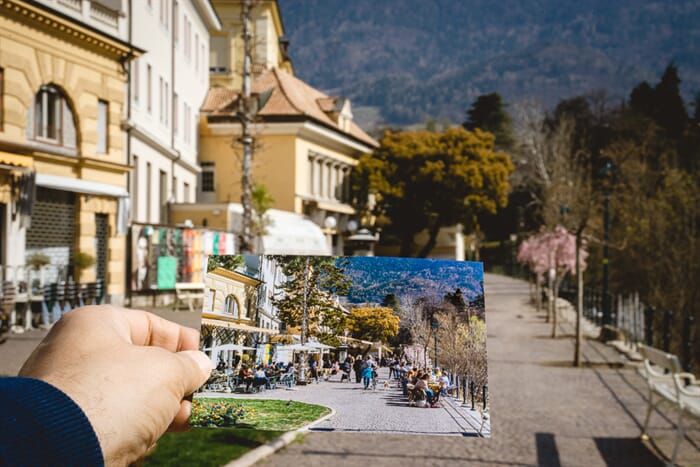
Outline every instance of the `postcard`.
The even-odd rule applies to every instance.
[[[190,423],[196,427],[223,427],[286,431],[302,428],[318,431],[359,432],[490,437],[483,268],[482,263],[426,259],[382,257],[340,257],[237,255],[209,256],[201,318],[201,349],[210,357],[212,369],[210,379],[194,394]]]

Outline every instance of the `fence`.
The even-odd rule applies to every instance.
[[[696,341],[700,337],[694,327],[694,316],[687,312],[682,315],[666,308],[661,309],[644,304],[639,297],[637,292],[628,295],[616,294],[611,302],[611,316],[613,325],[623,333],[626,343],[630,345],[641,343],[659,348],[670,353],[678,353],[685,371],[692,371],[694,365],[700,365],[700,349]],[[589,288],[584,288],[583,317],[599,326],[603,326],[602,299],[603,295],[601,291]],[[576,288],[566,283],[560,290],[559,296],[576,305]]]
[[[476,409],[486,410],[488,406],[488,384],[478,384],[477,381],[466,376],[462,376],[452,373],[447,373],[454,392],[454,396],[457,401],[462,400],[462,407],[468,408],[472,410],[478,410]]]

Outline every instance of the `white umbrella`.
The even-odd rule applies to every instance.
[[[255,347],[250,347],[234,344],[224,344],[222,345],[213,347],[213,349],[209,348],[203,349],[206,351],[213,350],[214,352],[225,351],[236,351],[251,350],[255,350]]]
[[[284,351],[292,350],[305,351],[316,352],[320,349],[314,347],[307,343],[307,344],[304,345],[300,344],[293,344],[289,345],[279,346],[278,349]]]
[[[319,342],[313,341],[311,341],[306,344],[309,346],[320,349],[333,349],[336,348]]]

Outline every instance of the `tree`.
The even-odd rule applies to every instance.
[[[307,337],[337,331],[345,325],[338,316],[342,309],[336,297],[347,294],[352,282],[344,273],[346,265],[345,260],[328,257],[274,256],[287,280],[282,285],[278,296],[273,299],[274,305],[278,308],[280,319],[289,326],[302,326],[302,341],[306,341]]]
[[[244,256],[240,255],[211,255],[208,257],[207,272],[209,272],[219,267],[231,271],[233,271],[245,264]]]
[[[262,237],[268,234],[267,227],[271,226],[272,221],[266,213],[274,203],[274,199],[270,194],[266,186],[261,183],[255,183],[252,192],[252,198],[253,212],[250,231],[252,238],[255,238],[259,244],[257,251],[262,251]]]
[[[472,131],[476,129],[492,133],[495,137],[495,144],[497,148],[509,149],[513,146],[514,142],[511,117],[505,109],[505,105],[502,100],[501,96],[497,93],[491,93],[478,97],[467,112],[468,119],[461,125],[467,130]]]
[[[440,133],[418,132],[384,133],[380,147],[374,154],[361,157],[355,172],[353,184],[354,193],[361,210],[368,204],[369,194],[376,194],[374,214],[387,220],[384,233],[399,240],[400,248],[399,256],[411,256],[426,257],[435,245],[438,233],[442,227],[460,223],[474,230],[478,225],[478,215],[485,212],[495,213],[497,209],[506,206],[509,188],[508,177],[513,169],[510,159],[506,154],[493,151],[493,135],[480,131],[468,132],[460,127]],[[428,240],[416,251],[414,244],[415,235],[428,228]]]
[[[348,321],[348,327],[352,332],[354,338],[369,340],[373,342],[387,342],[399,333],[399,324],[400,318],[394,314],[393,308],[385,307],[360,307],[351,309]]]
[[[680,79],[675,65],[671,63],[666,68],[659,83],[653,88],[646,82],[641,83],[632,92],[630,96],[630,106],[633,111],[650,118],[667,132],[670,137],[677,139],[681,136],[687,127],[688,117],[686,108],[680,93]]]
[[[441,366],[458,375],[465,375],[476,381],[479,387],[487,383],[487,364],[486,331],[485,321],[474,316],[465,320],[454,312],[447,312],[436,316],[439,324],[438,333],[439,350]]]

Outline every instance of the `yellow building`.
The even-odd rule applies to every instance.
[[[243,55],[242,22],[241,18],[242,0],[211,0],[221,21],[222,27],[220,31],[210,30],[210,84],[214,87],[220,86],[235,89],[241,89],[242,85]],[[253,6],[251,13],[251,29],[253,48],[252,72],[257,75],[267,69],[280,68],[293,75],[294,71],[292,63],[287,54],[288,43],[284,38],[285,32],[277,0],[264,0],[252,2]]]
[[[258,299],[258,289],[262,282],[257,279],[238,271],[232,271],[221,268],[217,268],[212,271],[208,272],[205,279],[205,300],[202,318],[202,338],[203,348],[208,349],[212,362],[216,365],[218,357],[230,364],[236,352],[242,351],[223,347],[230,344],[254,347],[265,341],[264,335],[271,334],[278,334],[277,330],[258,327],[257,307]]]
[[[354,122],[350,100],[329,96],[294,77],[293,68],[286,54],[287,44],[283,37],[284,29],[276,1],[269,0],[257,3],[252,14],[252,94],[270,96],[257,113],[256,122],[251,129],[254,139],[253,182],[265,185],[274,200],[270,230],[277,230],[261,243],[268,244],[257,252],[300,254],[344,254],[344,240],[360,219],[350,203],[350,174],[360,156],[371,152],[379,145]],[[221,32],[212,31],[210,82],[212,86],[201,109],[199,159],[202,171],[198,195],[198,206],[173,206],[172,219],[176,222],[192,221],[196,225],[222,228],[235,231],[241,227],[237,218],[241,196],[241,146],[236,143],[241,131],[238,115],[243,54],[241,12],[241,0],[214,0],[214,4],[223,26]],[[287,218],[278,212],[290,213],[297,218]],[[318,236],[325,237],[319,246]]]
[[[86,282],[102,279],[106,282],[106,292],[114,302],[119,302],[124,295],[126,206],[127,193],[126,175],[130,168],[124,164],[120,123],[125,96],[125,63],[140,52],[119,38],[32,1],[2,0],[0,4],[0,215],[0,260],[5,278],[20,282],[26,279],[25,263],[28,257],[40,252],[50,257],[52,263],[45,268],[45,280],[54,281],[75,277],[74,258],[79,251],[95,257],[95,266],[82,272],[80,280]],[[120,15],[96,5],[116,18]]]

